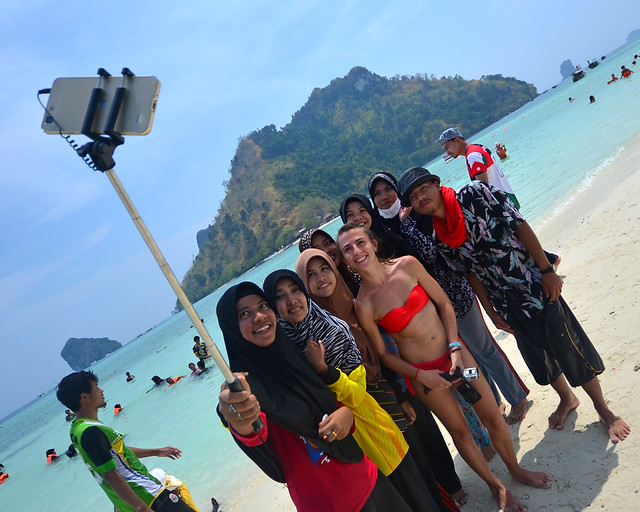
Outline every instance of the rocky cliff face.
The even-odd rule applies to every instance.
[[[570,77],[572,74],[576,69],[574,65],[570,59],[566,59],[568,60],[563,61],[561,65],[560,66],[560,72],[563,78],[564,79]]]
[[[74,371],[82,370],[90,366],[93,362],[101,359],[122,346],[120,342],[106,338],[69,338],[65,344],[61,352],[62,357]]]

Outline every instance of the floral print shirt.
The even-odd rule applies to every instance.
[[[480,181],[474,181],[464,186],[455,195],[462,209],[468,239],[460,247],[450,248],[436,237],[436,244],[446,258],[463,267],[467,273],[475,275],[485,286],[491,302],[498,313],[506,319],[510,306],[522,309],[529,318],[538,314],[544,307],[544,295],[541,282],[541,273],[535,262],[515,233],[516,229],[525,220],[505,193]]]

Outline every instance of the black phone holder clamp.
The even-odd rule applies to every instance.
[[[127,78],[135,76],[126,66],[122,71],[122,84],[116,91],[103,132],[109,136],[102,136],[92,130],[96,113],[104,92],[101,86],[102,78],[112,76],[103,68],[98,68],[98,82],[91,94],[81,132],[92,140],[78,148],[76,152],[84,159],[88,156],[91,160],[91,167],[103,172],[111,169],[116,165],[113,156],[115,148],[125,142],[123,137],[115,131],[115,126],[125,98]]]

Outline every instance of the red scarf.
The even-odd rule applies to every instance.
[[[433,216],[433,225],[436,233],[439,239],[450,247],[459,247],[466,241],[466,230],[462,210],[455,196],[454,188],[442,186],[441,192],[445,208],[445,221]]]

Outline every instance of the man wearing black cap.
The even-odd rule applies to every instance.
[[[419,213],[433,216],[435,242],[447,259],[467,273],[475,292],[496,327],[514,333],[524,359],[537,382],[542,385],[550,384],[561,398],[558,407],[549,417],[549,427],[561,430],[568,414],[581,403],[570,388],[565,377],[573,387],[581,386],[590,397],[613,442],[624,440],[630,432],[629,426],[612,412],[605,402],[597,376],[604,371],[604,365],[598,353],[561,296],[562,281],[549,261],[532,229],[503,192],[480,181],[473,181],[456,192],[451,187],[440,187],[440,178],[417,166],[406,171],[398,181],[402,203],[411,206]]]
[[[410,216],[402,220],[398,212],[395,217],[384,216],[384,212],[401,210],[401,204],[397,179],[388,173],[378,172],[371,177],[369,183],[369,191],[382,221],[392,230],[401,234],[430,275],[434,278],[446,293],[454,309],[459,334],[469,349],[489,384],[500,407],[504,408],[498,388],[512,407],[506,420],[509,425],[522,421],[526,414],[528,389],[511,365],[507,357],[500,349],[484,322],[473,292],[465,273],[452,270],[438,250],[430,236],[424,235],[433,231],[431,217],[411,211]],[[389,206],[397,203],[396,207]]]

